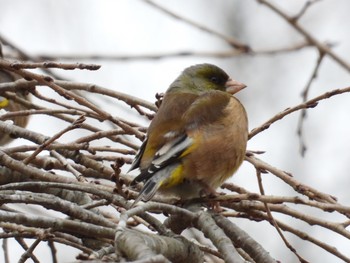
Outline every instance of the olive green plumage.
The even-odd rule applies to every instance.
[[[7,99],[4,94],[0,94],[0,110],[3,109],[8,112],[13,112],[27,110],[23,105],[12,100]],[[4,70],[0,70],[0,83],[13,82],[21,77],[11,72],[9,72]],[[14,117],[9,120],[13,120],[13,124],[24,128],[27,126],[29,119],[29,115],[19,115]],[[14,139],[10,134],[6,134],[0,131],[0,146],[4,145],[10,142]],[[31,98],[29,93],[23,90],[20,90],[16,92],[8,92],[8,93],[30,101]]]
[[[219,186],[238,169],[244,158],[248,134],[248,124],[246,112],[241,103],[232,95],[246,86],[231,79],[222,69],[210,64],[201,64],[187,68],[170,86],[166,92],[162,103],[147,132],[147,137],[133,163],[131,169],[140,168],[141,173],[134,179],[133,184],[140,182],[146,182],[135,202],[142,200],[147,201],[159,190],[167,194],[174,194],[184,199],[215,192],[215,189]]]

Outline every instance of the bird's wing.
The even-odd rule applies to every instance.
[[[150,200],[154,195],[162,184],[173,184],[174,182],[181,181],[181,172],[176,172],[177,167],[181,167],[180,160],[186,153],[186,152],[190,147],[193,143],[193,139],[184,134],[184,135],[176,137],[168,142],[164,145],[156,152],[155,156],[148,169],[143,170],[140,175],[139,175],[133,180],[132,184],[143,181],[147,181],[144,186],[135,200],[134,203],[135,204],[141,200],[146,201]]]
[[[177,136],[170,140],[161,147],[156,153],[148,169],[142,170],[140,174],[132,181],[131,185],[140,182],[145,181],[151,178],[160,171],[172,164],[179,163],[181,157],[183,157],[185,152],[193,144],[193,139],[187,136],[187,134],[181,134],[183,135]],[[169,175],[164,177],[162,181],[167,179],[171,176],[171,172]]]
[[[132,206],[133,206],[138,202],[141,200],[146,201],[150,200],[155,194],[159,188],[172,174],[178,165],[178,163],[174,163],[164,167],[164,168],[151,175],[149,181],[148,179],[137,197],[134,202]]]
[[[140,165],[141,159],[144,153],[148,140],[147,136],[141,145],[128,171],[129,172],[139,167]]]

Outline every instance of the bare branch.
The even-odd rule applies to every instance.
[[[320,0],[310,0],[306,1],[302,8],[297,15],[296,15],[292,18],[296,21],[300,19],[312,5],[316,3],[322,1]]]
[[[63,244],[83,251],[76,258],[81,262],[159,261],[166,262],[198,262],[223,260],[227,262],[258,262],[275,263],[273,252],[266,251],[263,244],[258,242],[238,225],[243,221],[252,223],[264,221],[270,224],[260,230],[265,234],[276,230],[289,250],[287,257],[296,255],[300,262],[307,262],[307,258],[289,239],[289,234],[293,234],[302,242],[349,263],[350,258],[327,240],[321,240],[307,229],[299,230],[297,223],[317,227],[326,233],[341,237],[346,242],[350,240],[350,207],[340,203],[335,196],[323,192],[296,179],[293,175],[258,158],[263,151],[247,151],[246,159],[255,168],[260,193],[256,193],[243,187],[227,183],[222,186],[224,193],[216,196],[205,196],[190,200],[178,200],[169,195],[157,195],[150,201],[131,208],[132,201],[136,198],[139,188],[129,186],[133,176],[124,173],[139,147],[136,139],[143,140],[148,129],[116,111],[107,111],[95,97],[124,109],[138,117],[152,119],[161,102],[163,95],[157,95],[155,104],[130,95],[93,84],[59,80],[49,69],[74,70],[82,69],[97,70],[100,65],[77,63],[62,63],[58,59],[75,60],[129,61],[185,57],[226,58],[261,56],[271,57],[285,53],[295,52],[306,49],[318,50],[319,56],[302,91],[302,102],[277,114],[250,132],[249,138],[256,136],[276,122],[300,110],[298,129],[301,149],[305,152],[306,147],[303,136],[303,127],[307,110],[317,106],[320,101],[349,92],[350,87],[335,89],[310,99],[309,92],[327,56],[350,72],[350,65],[339,55],[334,53],[330,44],[322,43],[302,26],[301,19],[317,0],[306,1],[298,13],[292,17],[268,0],[256,0],[278,15],[304,37],[302,41],[253,51],[250,45],[193,21],[166,8],[151,0],[143,0],[146,4],[175,19],[225,42],[229,45],[228,49],[209,51],[186,50],[177,52],[131,53],[118,53],[111,55],[56,54],[31,56],[3,37],[0,38],[11,50],[11,60],[0,59],[0,71],[5,77],[0,80],[0,95],[6,102],[15,103],[20,107],[8,109],[0,115],[0,134],[12,139],[22,138],[24,142],[2,146],[0,150],[0,226],[6,263],[10,262],[7,240],[14,239],[24,250],[20,262],[29,259],[39,263],[37,247],[48,241],[53,263],[59,261],[56,243]],[[51,121],[59,120],[60,125],[47,137],[43,131],[28,130],[25,126],[10,121],[39,114]],[[266,195],[262,181],[262,174],[277,180],[285,186],[290,187],[289,195]],[[37,214],[37,208],[54,210],[55,215]],[[70,131],[77,128],[84,133],[69,140]],[[48,89],[56,92],[54,99],[44,92]],[[18,205],[31,209],[20,212]],[[215,206],[221,206],[221,211],[211,209]],[[42,75],[31,69],[36,69],[46,74]],[[68,138],[69,142],[61,142]]]
[[[301,263],[308,263],[297,251],[290,243],[284,235],[281,230],[279,226],[275,220],[272,214],[268,204],[265,202],[264,201],[264,206],[266,210],[267,215],[273,225],[277,231],[279,235],[288,249],[298,258]],[[256,166],[256,174],[257,176],[260,193],[260,194],[264,196],[266,194],[265,193],[262,182],[261,172]]]
[[[280,16],[302,35],[304,36],[307,41],[318,49],[320,53],[324,53],[331,57],[334,60],[347,71],[350,72],[350,64],[334,53],[329,47],[329,45],[325,44],[322,43],[309,33],[300,25],[298,23],[297,19],[294,18],[288,15],[283,11],[275,5],[270,2],[266,0],[258,0],[256,1],[266,6]]]
[[[57,68],[67,70],[81,69],[81,70],[85,69],[90,70],[96,70],[100,69],[100,65],[89,64],[77,63],[73,64],[63,63],[59,63],[51,61],[45,62],[38,62],[34,63],[24,62],[20,62],[16,61],[11,63],[11,67],[16,70],[20,69],[24,69],[45,68]]]
[[[172,17],[188,24],[196,28],[213,35],[220,38],[221,39],[225,40],[229,45],[237,49],[244,53],[244,52],[248,52],[250,51],[250,47],[248,45],[244,44],[237,40],[231,37],[225,35],[214,30],[208,28],[195,22],[181,16],[173,12],[154,2],[150,0],[144,0],[144,2],[154,7],[168,15]]]
[[[311,76],[306,85],[306,86],[302,92],[302,98],[303,102],[306,102],[308,98],[308,94],[310,89],[313,82],[317,77],[317,76],[319,69],[324,57],[324,53],[320,53],[314,69]],[[298,122],[297,133],[299,137],[300,147],[299,145],[299,150],[302,156],[304,156],[306,151],[306,145],[303,136],[303,126],[306,116],[306,109],[302,109],[299,118]]]
[[[249,134],[249,139],[250,139],[259,133],[267,129],[275,122],[294,112],[304,109],[313,108],[317,106],[319,101],[321,101],[332,97],[336,95],[339,95],[345,93],[350,92],[350,86],[345,88],[332,90],[300,104],[296,106],[289,108],[288,108],[271,118],[267,121],[261,125],[253,129]]]
[[[187,50],[176,52],[148,53],[144,52],[139,54],[111,54],[107,55],[97,54],[90,55],[78,54],[65,55],[59,54],[40,54],[39,56],[46,60],[74,60],[105,61],[126,61],[149,60],[157,60],[171,58],[191,57],[212,58],[232,58],[240,56],[255,56],[274,55],[281,54],[298,51],[311,46],[309,42],[301,42],[290,46],[282,47],[277,47],[268,49],[252,50],[252,49],[247,53],[242,53],[242,51],[236,49],[224,51],[201,51]]]

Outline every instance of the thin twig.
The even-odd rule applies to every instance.
[[[49,240],[48,243],[48,245],[50,249],[52,259],[52,263],[58,263],[57,254],[57,250],[55,246],[55,243],[51,240]]]
[[[265,206],[266,212],[271,222],[277,231],[284,243],[291,252],[296,255],[296,256],[299,260],[302,263],[309,263],[302,257],[301,257],[294,247],[290,244],[282,232],[280,228],[274,218],[270,210],[269,205],[265,202],[263,202],[264,206]],[[256,176],[257,176],[260,193],[264,196],[265,194],[264,188],[262,182],[261,172],[257,167],[256,169]]]
[[[322,0],[309,0],[305,2],[305,3],[297,15],[296,15],[292,18],[296,21],[300,19],[312,5]]]
[[[299,138],[299,147],[300,155],[304,157],[306,150],[306,145],[305,141],[303,137],[303,125],[307,114],[306,109],[302,109],[300,114],[299,117],[297,129],[297,134]],[[317,77],[317,76],[319,69],[324,57],[324,53],[319,53],[319,56],[314,69],[306,85],[306,86],[302,92],[302,102],[306,102],[308,98],[309,91],[313,82]]]
[[[36,74],[27,70],[20,69],[16,70],[13,69],[10,62],[0,58],[0,66],[10,71],[14,71],[16,74],[20,75],[25,78],[33,79],[51,88],[61,96],[65,98],[74,100],[79,104],[84,106],[94,111],[99,114],[101,118],[105,120],[109,120],[117,125],[127,132],[129,132],[134,135],[141,140],[144,140],[144,135],[130,126],[125,123],[121,122],[119,119],[115,118],[109,113],[82,97],[70,91],[65,89],[60,86],[49,76],[47,76]]]
[[[31,257],[33,260],[33,252],[35,248],[39,245],[42,240],[39,238],[37,238],[33,243],[26,251],[24,254],[22,254],[18,262],[19,263],[24,263],[27,259]],[[39,261],[36,262],[40,263]]]
[[[177,14],[150,0],[144,0],[144,2],[163,12],[168,15],[183,22],[203,31],[218,37],[226,41],[228,44],[244,53],[245,52],[249,52],[251,49],[248,45],[244,44],[237,40],[232,37],[227,36],[214,30],[208,28],[202,25],[184,17]]]
[[[76,63],[60,63],[52,61],[42,62],[23,62],[15,61],[17,62],[12,62],[11,67],[16,70],[21,69],[26,69],[47,68],[57,68],[67,70],[72,70],[79,69],[84,70],[82,69],[92,70],[96,70],[100,69],[101,65],[90,64]]]
[[[285,12],[279,8],[274,4],[266,0],[258,0],[256,1],[266,6],[273,11],[279,15],[285,20],[296,30],[302,35],[303,35],[308,42],[319,50],[319,52],[324,53],[331,57],[334,60],[347,71],[350,72],[350,64],[334,53],[329,47],[329,45],[325,44],[322,43],[315,38],[315,37],[305,30],[305,28],[298,24],[298,20],[295,20],[295,18],[290,16]]]
[[[26,252],[24,253],[20,259],[21,260],[24,255],[25,259],[25,260],[30,257],[33,261],[35,263],[40,263],[40,262],[35,255],[30,252],[32,251],[29,251],[30,247],[25,243],[23,238],[19,237],[14,239],[22,246],[22,247]],[[35,248],[37,244],[33,247]],[[24,261],[19,261],[22,262]]]
[[[302,184],[298,181],[290,174],[271,165],[259,159],[254,156],[246,156],[245,159],[253,165],[257,169],[261,171],[267,171],[273,174],[282,180],[293,188],[297,192],[301,194],[309,197],[310,199],[333,204],[337,203],[336,198],[333,196],[323,193],[312,187],[308,186]]]
[[[76,177],[77,181],[81,182],[85,182],[87,181],[82,174],[69,164],[65,158],[60,154],[57,151],[53,150],[51,152],[50,150],[50,155],[54,157],[63,164],[67,171],[68,171],[74,175]]]
[[[285,110],[279,113],[265,122],[261,125],[253,129],[249,134],[249,139],[250,139],[259,133],[267,129],[275,122],[279,120],[292,113],[302,109],[312,108],[316,107],[319,101],[327,99],[332,97],[336,95],[339,95],[345,93],[350,92],[350,87],[346,87],[346,88],[339,89],[335,89],[327,92],[314,98],[293,107],[285,109]]]
[[[0,35],[0,42],[4,43],[6,45],[11,47],[18,55],[15,59],[19,59],[27,61],[34,61],[38,62],[43,61],[39,58],[36,58],[30,55],[24,51],[16,45],[13,42],[6,38],[2,35]],[[65,79],[60,76],[52,71],[53,70],[43,68],[42,70],[53,77],[57,79]]]
[[[60,137],[67,132],[77,128],[80,128],[81,124],[85,121],[85,117],[84,116],[80,116],[80,117],[70,125],[64,129],[57,133],[49,139],[47,140],[38,147],[33,153],[33,154],[24,160],[23,161],[24,164],[28,164],[41,152],[49,145]]]
[[[169,52],[149,53],[143,52],[139,54],[111,54],[107,55],[99,54],[72,54],[68,55],[56,54],[41,54],[40,57],[47,60],[72,60],[105,61],[126,61],[149,60],[155,60],[171,58],[191,57],[212,58],[232,58],[240,56],[258,56],[275,55],[298,51],[308,47],[310,47],[310,43],[304,41],[299,43],[284,47],[277,47],[266,49],[252,50],[248,53],[242,53],[241,51],[234,49],[235,50],[219,51],[202,51],[186,50],[175,52]]]
[[[6,263],[10,263],[9,255],[8,246],[8,238],[3,238],[2,245],[2,247],[4,255],[4,262]],[[0,50],[1,52],[1,48]]]

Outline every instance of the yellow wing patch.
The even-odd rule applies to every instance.
[[[0,96],[0,108],[4,108],[8,106],[9,102],[9,100],[5,98]]]
[[[184,178],[183,171],[183,165],[181,164],[179,164],[172,172],[169,178],[168,178],[162,182],[161,183],[160,187],[165,188],[167,188],[178,185],[178,184],[182,183],[182,182]]]
[[[192,152],[196,147],[197,149],[197,145],[195,140],[194,143],[185,150],[180,156],[181,158],[187,155]]]

